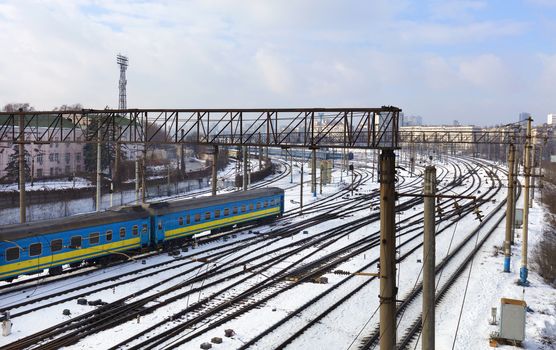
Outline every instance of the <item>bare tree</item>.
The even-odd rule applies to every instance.
[[[62,111],[75,110],[79,110],[83,109],[83,107],[80,103],[76,103],[74,104],[70,104],[68,105],[64,104],[58,107],[56,107],[52,110],[57,111]]]
[[[7,112],[17,112],[21,109],[23,111],[34,111],[35,109],[28,103],[7,103],[2,109],[2,111]]]

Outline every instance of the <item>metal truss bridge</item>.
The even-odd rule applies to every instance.
[[[0,143],[94,143],[103,142],[127,144],[193,144],[227,146],[260,146],[291,148],[315,148],[328,147],[337,148],[396,149],[405,143],[494,143],[501,144],[518,143],[518,133],[508,128],[495,131],[474,130],[457,132],[448,130],[428,131],[402,131],[399,126],[400,109],[391,105],[378,108],[288,108],[266,109],[139,109],[105,110],[27,111],[0,113]]]

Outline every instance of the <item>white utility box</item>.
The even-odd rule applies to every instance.
[[[525,337],[525,324],[526,310],[527,306],[524,300],[501,298],[500,332],[500,338],[507,340],[521,343]]]

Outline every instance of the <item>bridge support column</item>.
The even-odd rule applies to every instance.
[[[249,158],[248,151],[248,147],[243,145],[243,191],[247,191],[248,187],[248,176],[249,176],[248,172]]]
[[[101,142],[100,144],[101,137],[101,133],[100,124],[96,124],[98,125],[97,136],[97,147],[96,170],[96,212],[100,211],[101,203]]]
[[[424,189],[424,241],[423,246],[424,250],[423,261],[423,279],[422,332],[422,350],[435,350],[435,205],[436,185],[436,169],[433,165],[425,168]]]
[[[504,272],[510,272],[511,249],[512,235],[512,231],[514,223],[513,218],[515,210],[514,189],[514,173],[515,151],[515,146],[510,143],[508,153],[508,185],[506,215],[506,227],[504,245]]]
[[[396,315],[395,317],[397,288],[396,286],[395,245],[395,155],[393,150],[389,149],[383,149],[380,158],[380,218],[381,222],[380,237],[380,307],[380,339],[379,344],[381,350],[391,350],[395,349],[396,341]]]
[[[318,196],[317,195],[317,182],[316,177],[317,179],[316,173],[317,175],[316,168],[316,156],[317,158],[316,148],[312,148],[311,168],[311,191],[314,197]]]
[[[212,191],[212,195],[215,196],[217,192],[217,175],[218,167],[217,169],[218,155],[219,149],[217,145],[214,145],[213,151],[212,174],[211,183]]]
[[[21,143],[19,143],[18,148],[19,153],[18,158],[19,196],[19,201],[20,223],[26,223],[26,191],[25,187],[26,183],[25,172],[25,129],[24,114],[19,114],[19,132],[21,136]],[[20,108],[20,112],[22,111]],[[30,175],[33,176],[34,174]]]

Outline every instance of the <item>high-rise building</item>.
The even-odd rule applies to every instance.
[[[401,122],[400,126],[418,126],[422,125],[422,117],[420,116],[408,116],[402,115],[400,112],[400,118]]]
[[[556,113],[551,113],[547,115],[547,124],[552,125],[554,124],[552,123],[556,123]]]
[[[519,122],[524,122],[528,120],[531,116],[531,114],[527,112],[521,112],[519,115]]]

